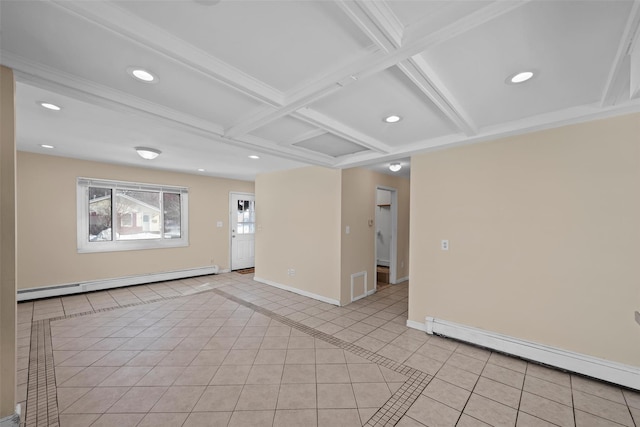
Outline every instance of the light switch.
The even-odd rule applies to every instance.
[[[350,226],[347,225],[345,229],[345,233],[348,234],[350,234]]]
[[[223,222],[221,221],[217,221],[216,225],[218,228],[222,228],[223,226]]]
[[[450,250],[449,249],[449,241],[447,240],[441,240],[441,250],[446,251]]]

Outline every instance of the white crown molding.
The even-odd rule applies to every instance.
[[[428,333],[441,335],[520,357],[606,381],[635,389],[640,391],[640,367],[627,365],[559,348],[533,342],[440,319],[427,317],[425,324]]]
[[[477,128],[472,119],[441,81],[422,56],[417,55],[409,59],[398,64],[399,69],[410,79],[459,130],[469,136],[474,136],[477,132]]]
[[[310,108],[305,108],[299,110],[292,114],[293,117],[300,120],[323,129],[335,135],[364,147],[382,153],[388,153],[392,150],[389,146],[354,129],[336,120]]]
[[[630,11],[616,54],[607,78],[601,98],[600,104],[604,107],[613,105],[625,84],[625,80],[629,78],[633,80],[633,75],[630,71],[627,57],[631,54],[631,50],[639,43],[640,37],[640,0],[635,0]]]
[[[283,104],[283,94],[270,86],[216,58],[160,28],[130,13],[111,2],[97,1],[69,1],[51,0],[53,4],[86,20],[99,25],[146,48],[159,53],[182,66],[186,66],[208,77],[216,80],[254,99],[276,106]]]

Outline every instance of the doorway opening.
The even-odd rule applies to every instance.
[[[375,223],[375,264],[374,268],[375,276],[374,282],[377,288],[396,283],[397,275],[397,219],[398,215],[397,208],[397,190],[391,187],[377,186],[376,190]]]

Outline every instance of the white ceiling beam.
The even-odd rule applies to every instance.
[[[456,126],[464,133],[468,136],[476,135],[477,131],[477,127],[474,122],[440,80],[422,56],[417,55],[412,58],[398,64],[398,67],[451,121]]]
[[[243,135],[268,124],[297,110],[316,100],[328,95],[339,90],[342,87],[334,82],[332,85],[323,88],[323,90],[315,93],[310,97],[291,102],[275,110],[272,108],[265,108],[247,120],[232,126],[225,131],[225,136],[233,138],[238,136]]]
[[[422,92],[464,133],[469,136],[476,134],[477,129],[470,117],[462,108],[441,80],[437,78],[434,72],[423,57],[416,55],[411,58],[396,64],[400,69],[416,86]],[[396,16],[391,10],[386,2],[382,1],[374,2],[342,1],[338,3],[342,8],[363,32],[369,36],[373,42],[386,52],[401,47],[404,28]]]
[[[183,113],[92,82],[83,80],[59,71],[50,69],[39,64],[30,62],[7,52],[2,52],[3,65],[13,69],[18,82],[27,84],[64,95],[85,102],[115,111],[139,115],[175,129],[228,144],[237,147],[254,150],[267,154],[279,156],[286,159],[304,162],[322,166],[333,167],[333,162],[327,160],[324,156],[312,151],[294,149],[260,138],[248,135],[232,139],[223,136],[223,128],[206,120]]]
[[[380,48],[385,52],[389,52],[401,46],[404,27],[389,7],[387,3],[383,1],[372,2],[354,1],[337,1],[336,3],[343,11],[359,28],[362,32]]]
[[[174,62],[187,67],[201,74],[214,79],[256,100],[275,106],[282,105],[284,101],[282,93],[251,76],[214,57],[141,18],[130,13],[111,2],[99,1],[85,1],[51,0],[51,3],[73,14],[113,32],[132,41],[137,44],[160,54]]]
[[[600,105],[604,107],[613,105],[620,94],[620,88],[626,85],[625,79],[629,78],[633,80],[634,76],[630,73],[629,60],[628,56],[632,53],[631,50],[634,45],[638,45],[638,39],[640,36],[640,0],[635,0],[630,11],[619,45],[608,75],[601,98]],[[639,50],[636,46],[635,51]]]
[[[327,131],[344,139],[380,153],[388,153],[392,150],[389,146],[376,139],[362,133],[336,120],[310,108],[303,108],[293,113],[292,116],[307,123],[311,124]]]
[[[34,86],[49,90],[86,102],[109,108],[116,111],[140,114],[156,120],[160,119],[167,123],[175,123],[185,127],[205,132],[210,136],[221,136],[224,132],[223,127],[209,121],[146,100],[69,74],[25,59],[8,52],[2,51],[3,64],[13,69],[16,73],[16,80],[30,84]]]
[[[373,50],[368,50],[363,57],[358,58],[346,66],[317,80],[302,88],[298,88],[285,95],[285,105],[276,111],[266,111],[244,122],[238,124],[227,130],[227,135],[232,137],[250,132],[272,121],[313,103],[313,102],[331,94],[348,84],[362,78],[375,74],[424,51],[431,47],[441,43],[525,5],[531,0],[501,0],[492,3],[432,33],[422,32],[418,38],[415,33],[408,37],[405,30],[403,37],[405,41],[399,48],[384,54],[377,45]]]

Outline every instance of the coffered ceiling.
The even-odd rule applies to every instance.
[[[250,180],[260,173],[313,164],[339,168],[365,166],[380,169],[399,158],[406,167],[411,154],[446,146],[473,142],[602,117],[640,111],[640,0],[441,1],[429,0],[306,1],[188,0],[172,1],[0,0],[0,62],[15,70],[17,85],[17,141],[19,150],[145,167]],[[144,160],[135,155],[134,146],[149,146],[163,151],[156,160]],[[138,67],[157,77],[151,84],[134,79],[129,72]],[[533,71],[532,79],[518,85],[508,78],[521,71]],[[62,107],[58,112],[44,109],[38,104],[44,100]],[[393,114],[402,118],[396,123],[386,123],[383,119]]]

